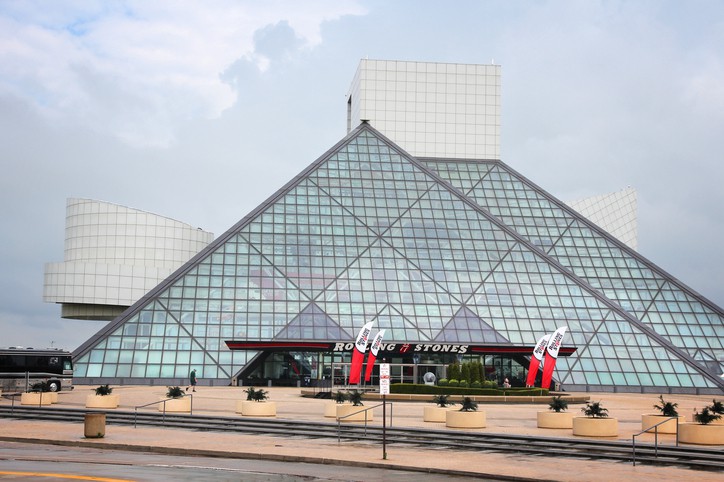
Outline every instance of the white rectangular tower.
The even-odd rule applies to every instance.
[[[347,96],[347,128],[348,132],[365,120],[413,155],[419,157],[446,157],[476,159],[500,159],[500,65],[488,65],[375,60],[362,59]]]

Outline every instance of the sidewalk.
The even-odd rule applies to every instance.
[[[259,458],[332,464],[403,468],[444,474],[499,475],[521,480],[599,481],[624,480],[645,477],[655,478],[661,481],[672,480],[703,481],[724,480],[724,474],[662,466],[658,467],[626,463],[565,458],[418,448],[387,445],[387,459],[383,459],[381,440],[365,443],[318,439],[307,439],[192,431],[174,429],[107,425],[104,439],[84,439],[82,424],[4,419],[0,425],[0,440],[38,442],[153,451],[177,454],[217,455],[232,458]],[[486,433],[503,433],[575,438],[569,430],[537,429],[535,412],[548,409],[546,404],[480,404],[479,408],[487,412],[488,428],[476,430],[483,438]],[[630,441],[633,434],[640,431],[642,413],[651,413],[653,404],[658,402],[658,394],[589,394],[592,401],[600,401],[619,422],[619,440]],[[299,388],[273,388],[268,389],[271,400],[277,403],[277,419],[335,421],[323,416],[325,406],[333,401],[301,397]],[[235,416],[236,400],[245,399],[244,387],[208,387],[200,386],[194,396],[194,415]],[[137,406],[156,401],[165,395],[166,387],[114,386],[114,394],[120,394],[120,410],[133,410]],[[393,402],[393,426],[445,429],[444,424],[422,422],[423,402]],[[690,420],[693,410],[711,403],[712,396],[672,395],[664,398],[679,403],[679,412]],[[60,392],[58,407],[84,409],[85,399],[96,387],[78,386],[73,392]],[[382,406],[375,409],[373,425],[382,426]],[[674,445],[674,435],[659,435],[659,443]],[[653,435],[646,434],[638,438],[641,442],[653,442]],[[582,405],[570,405],[568,411],[579,412]],[[365,406],[374,406],[378,402],[366,401]],[[11,402],[4,397],[1,402],[4,406]],[[152,407],[142,410],[157,410]]]

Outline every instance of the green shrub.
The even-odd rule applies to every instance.
[[[247,396],[246,400],[249,401],[253,401],[256,391],[257,390],[253,387],[249,387],[243,392],[245,392]]]
[[[104,396],[109,395],[112,393],[113,389],[107,384],[106,385],[102,385],[96,388],[95,389],[95,395],[100,396]]]
[[[173,386],[175,387],[167,387],[167,392],[166,394],[167,398],[180,398],[184,396],[185,395],[183,389],[177,386]]]
[[[469,386],[467,379],[461,379],[459,382],[459,387],[468,388]]]
[[[348,399],[352,402],[353,406],[363,406],[362,400],[364,393],[360,391],[356,390],[351,390],[348,394]]]
[[[721,415],[715,413],[711,411],[711,407],[706,407],[702,408],[701,412],[697,411],[694,414],[694,420],[698,423],[703,425],[707,425],[712,422],[721,418]]]
[[[497,382],[496,382],[492,380],[486,380],[484,383],[484,387],[487,388],[497,388]]]
[[[45,381],[40,381],[42,382],[37,382],[32,384],[29,391],[32,392],[43,392],[43,393],[51,391],[49,383]]]
[[[601,402],[588,402],[586,406],[581,409],[585,416],[595,418],[608,418],[608,410],[602,406]]]
[[[437,404],[439,407],[444,408],[448,406],[454,404],[448,401],[450,395],[446,394],[439,394],[434,396],[433,397],[432,402]]]
[[[347,401],[348,397],[346,393],[342,391],[337,391],[334,396],[335,402],[339,404],[343,404]]]
[[[447,378],[451,380],[454,379],[458,380],[460,377],[460,365],[457,363],[453,363],[448,366]]]
[[[471,376],[470,369],[470,364],[468,363],[463,363],[461,367],[461,373],[460,378],[461,380],[465,380],[466,387],[468,382],[470,379],[471,381],[470,374]]]
[[[476,380],[470,384],[470,388],[482,388],[482,386],[481,382]]]
[[[268,399],[268,392],[260,388],[258,390],[253,387],[250,387],[245,390],[245,392],[247,395],[247,401],[253,401],[260,402],[264,401]]]
[[[438,380],[438,385],[441,386],[448,386],[449,382],[450,381],[446,378],[441,378],[443,379]]]
[[[722,401],[718,401],[714,398],[712,405],[709,407],[711,412],[721,415],[724,415],[724,404]]]
[[[536,388],[515,388],[504,390],[493,388],[470,388],[454,386],[437,386],[420,384],[398,383],[394,383],[390,385],[390,392],[398,394],[428,394],[473,395],[482,395],[501,396],[505,394],[515,396],[544,396],[550,392],[546,389]]]
[[[454,378],[451,378],[448,383],[449,386],[452,387],[458,387],[459,385],[459,380]]]
[[[552,398],[549,404],[549,408],[553,411],[557,413],[564,411],[568,408],[568,404],[566,400],[562,399],[560,395]]]
[[[473,401],[473,399],[469,397],[464,397],[461,403],[461,407],[460,411],[464,411],[466,412],[473,411],[477,411],[478,407],[478,406],[477,402]]]
[[[262,402],[268,399],[268,392],[262,389],[258,389],[254,394],[252,400],[256,402]]]
[[[659,398],[661,405],[654,404],[653,407],[661,412],[662,415],[668,417],[678,417],[678,412],[675,407],[679,407],[677,403],[668,402],[664,401],[663,397],[661,394]]]

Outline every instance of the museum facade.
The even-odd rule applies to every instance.
[[[192,367],[206,384],[244,383],[313,384],[329,379],[344,383],[352,351],[338,348],[354,341],[360,326],[372,321],[375,330],[385,330],[383,356],[397,369],[393,376],[404,382],[419,382],[423,373],[445,374],[445,365],[454,361],[481,361],[489,379],[525,379],[527,362],[538,338],[567,325],[564,356],[559,359],[553,379],[567,390],[651,392],[722,393],[724,314],[719,308],[499,160],[416,157],[366,122],[362,123],[268,199],[149,292],[74,352],[76,377],[86,383],[182,383]]]

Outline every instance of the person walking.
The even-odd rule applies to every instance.
[[[192,392],[196,392],[195,387],[197,383],[196,372],[195,368],[191,370],[189,377],[189,381],[190,385],[186,387],[185,391],[188,392],[189,388],[193,388]]]

